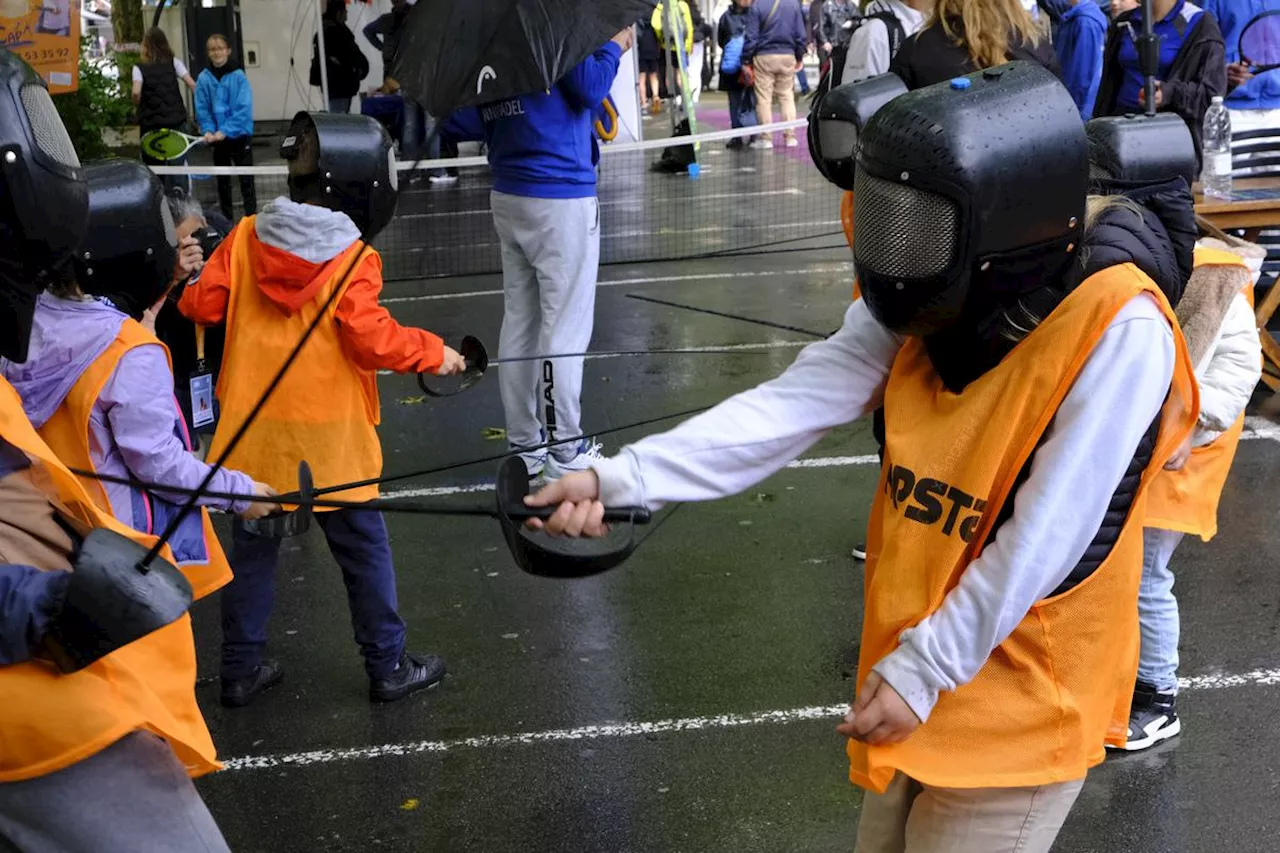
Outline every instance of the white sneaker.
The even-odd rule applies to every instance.
[[[529,473],[529,479],[532,481],[538,479],[543,475],[548,457],[548,455],[545,450],[534,453],[523,453],[519,454]]]
[[[589,470],[595,462],[604,458],[602,452],[603,448],[601,444],[590,439],[586,439],[579,445],[578,454],[568,461],[560,461],[552,454],[548,453],[542,475],[545,482],[552,482],[559,479],[567,474]]]
[[[446,174],[442,175],[431,175],[428,181],[432,184],[455,184],[458,180],[458,175],[453,175]]]
[[[754,150],[771,150],[774,146],[772,140],[765,138],[760,138],[751,142],[749,147]]]
[[[785,145],[788,148],[795,148],[799,147],[799,143],[797,138],[793,136],[786,138]]]

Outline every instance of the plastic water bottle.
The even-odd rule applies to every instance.
[[[1232,183],[1231,128],[1230,117],[1221,96],[1215,96],[1205,116],[1203,128],[1203,168],[1201,178],[1202,193],[1208,197],[1231,198]]]

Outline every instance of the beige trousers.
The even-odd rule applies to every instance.
[[[1083,786],[1084,780],[1027,788],[952,789],[926,786],[899,772],[883,795],[867,791],[858,830],[856,853],[1048,853]]]
[[[757,101],[756,108],[757,120],[760,125],[772,123],[772,100],[776,92],[780,103],[783,121],[793,121],[796,117],[796,108],[794,91],[796,60],[792,54],[779,55],[772,54],[753,57],[753,64],[755,79],[754,87]],[[788,130],[784,135],[788,137],[795,137],[795,130]]]

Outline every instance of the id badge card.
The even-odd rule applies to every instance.
[[[207,370],[198,370],[190,377],[190,391],[192,418],[193,426],[197,429],[213,424],[215,420],[213,393],[213,377]]]

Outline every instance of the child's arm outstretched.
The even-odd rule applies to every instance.
[[[186,489],[196,488],[208,474],[210,467],[190,453],[174,432],[175,418],[181,418],[171,391],[174,379],[161,346],[144,345],[129,351],[121,359],[113,375],[104,386],[99,396],[99,403],[106,416],[106,426],[126,468],[141,481],[171,485]],[[210,490],[269,497],[275,494],[268,486],[255,482],[246,474],[224,468],[218,471],[210,484]],[[271,503],[227,500],[208,497],[200,499],[199,504],[235,513],[246,519],[258,518],[277,508]],[[181,502],[186,496],[175,494],[170,498]]]
[[[465,367],[464,359],[438,336],[426,330],[400,325],[378,301],[382,285],[380,260],[372,256],[362,261],[337,306],[335,315],[346,352],[355,364],[366,370],[390,370],[400,373],[429,373],[444,375],[461,372]]]

